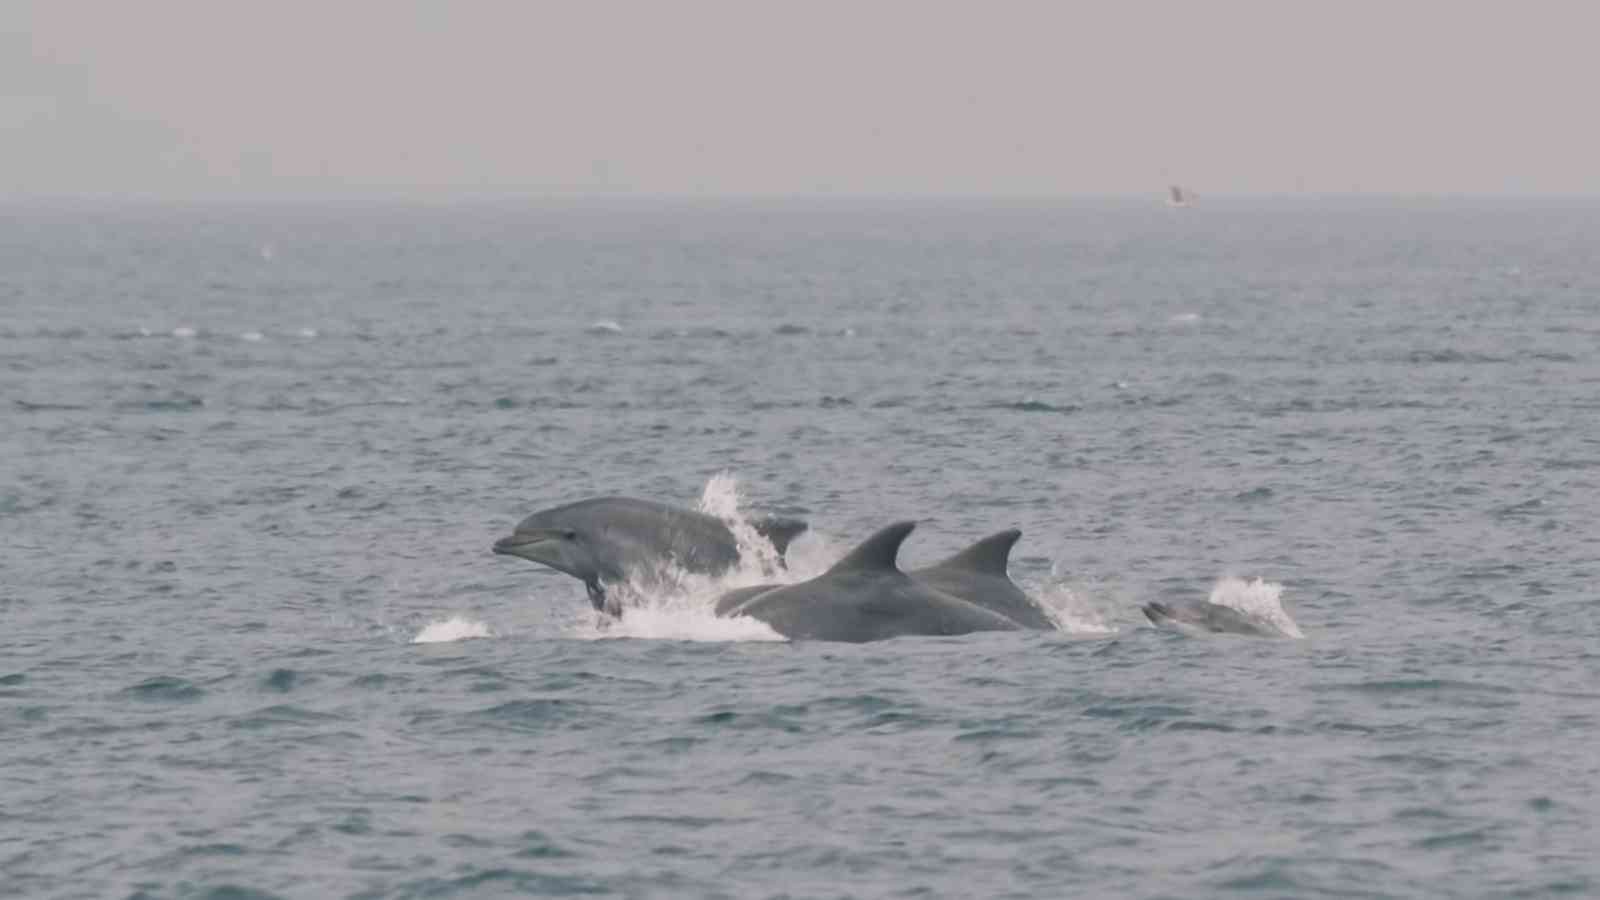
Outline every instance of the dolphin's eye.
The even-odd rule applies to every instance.
[[[571,541],[575,541],[577,537],[576,531],[568,530],[563,533],[563,537],[567,540]]]

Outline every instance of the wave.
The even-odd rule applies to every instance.
[[[988,408],[1021,412],[1063,413],[1068,414],[1080,411],[1080,407],[1073,404],[1054,404],[1029,397],[1019,401],[997,401],[989,404]]]
[[[1398,361],[1413,364],[1497,364],[1509,362],[1509,358],[1504,356],[1450,347],[1442,348],[1421,348],[1413,350],[1399,357]]]
[[[148,702],[193,702],[205,696],[206,692],[203,688],[186,679],[175,676],[162,675],[152,677],[124,689],[121,693],[125,697]]]
[[[80,411],[89,409],[88,405],[48,402],[37,402],[20,399],[16,399],[13,404],[20,410],[27,412],[60,411]]]

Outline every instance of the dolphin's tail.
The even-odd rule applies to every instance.
[[[781,558],[785,554],[788,546],[794,538],[808,530],[808,522],[796,519],[773,516],[768,516],[751,523],[754,530],[770,542]]]

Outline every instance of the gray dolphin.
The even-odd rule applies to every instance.
[[[739,562],[738,540],[724,521],[706,514],[647,500],[622,497],[597,497],[533,513],[518,524],[511,535],[495,542],[494,553],[519,556],[581,579],[596,610],[620,616],[620,605],[607,600],[606,587],[638,578],[649,579],[668,563],[690,573],[717,575]],[[771,542],[781,558],[791,540],[809,527],[802,520],[770,517],[752,522],[753,529]]]
[[[1195,630],[1214,633],[1224,633],[1263,637],[1288,637],[1282,630],[1236,609],[1207,601],[1173,605],[1153,601],[1140,608],[1152,625],[1172,627],[1181,630]]]
[[[724,614],[753,616],[787,638],[829,641],[864,642],[909,635],[956,635],[979,631],[1018,630],[1022,627],[1008,617],[940,592],[911,578],[895,566],[898,548],[915,527],[915,522],[899,522],[878,531],[819,577],[800,583],[758,592]]]
[[[942,593],[1003,615],[1026,628],[1040,630],[1055,630],[1056,626],[1042,608],[1009,579],[1007,572],[1008,553],[1022,534],[1019,529],[1009,529],[985,538],[941,562],[905,573],[913,579]],[[718,616],[736,615],[738,607],[766,592],[784,586],[775,582],[729,590],[716,601],[715,612]]]
[[[1055,630],[1056,626],[1041,607],[1008,578],[1007,568],[1009,554],[1022,532],[1014,528],[984,538],[962,551],[936,564],[908,572],[912,578],[941,592],[1000,614],[1029,629]]]
[[[739,614],[736,610],[745,603],[765,593],[786,586],[780,583],[764,583],[755,585],[733,589],[725,592],[717,599],[714,609],[715,616],[728,617]]]

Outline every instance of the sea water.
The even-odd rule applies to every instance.
[[[9,206],[0,219],[0,897],[476,897],[514,894],[721,897],[1585,896],[1600,892],[1600,649],[1600,353],[1600,203],[1415,199],[1226,201],[1173,210],[1156,201],[531,201],[423,206]],[[1011,576],[1049,609],[1060,630],[848,645],[787,642],[759,622],[710,615],[721,588],[816,575],[874,529],[903,518],[919,522],[901,555],[905,567],[929,563],[999,529],[1021,528]],[[763,557],[720,580],[683,575],[612,623],[597,621],[579,581],[488,549],[528,512],[601,493],[649,497],[741,521],[768,512],[810,520],[783,569]],[[1198,636],[1148,627],[1138,605],[1208,600],[1275,619],[1293,639]]]

